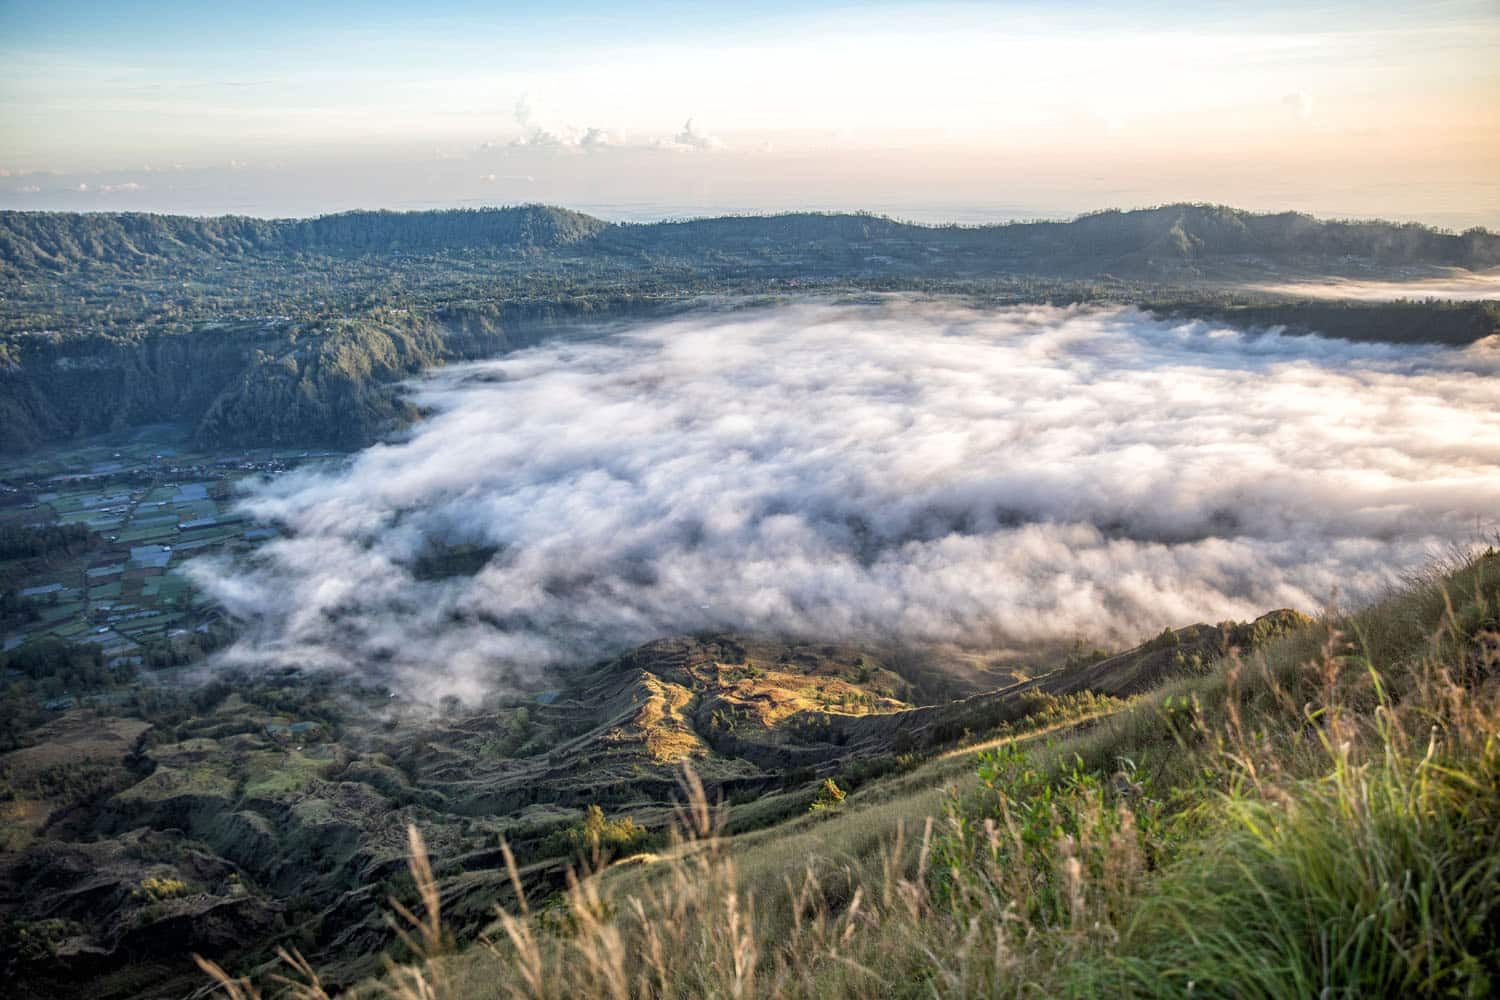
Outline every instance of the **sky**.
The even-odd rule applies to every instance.
[[[1500,2],[1150,3],[803,3],[392,2],[230,4],[0,0],[0,207],[303,215],[361,207],[413,208],[550,201],[621,219],[810,208],[875,210],[911,219],[980,222],[1185,200],[1500,229]]]

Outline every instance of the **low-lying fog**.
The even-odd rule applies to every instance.
[[[291,473],[256,489],[244,503],[255,516],[284,522],[292,535],[266,545],[252,562],[195,561],[191,571],[206,590],[250,625],[229,660],[341,669],[390,682],[416,697],[475,696],[498,685],[536,680],[547,665],[584,660],[664,634],[706,629],[770,630],[819,637],[1016,646],[1064,639],[1130,644],[1161,628],[1364,598],[1457,543],[1474,542],[1492,526],[1500,483],[1500,356],[1492,349],[1415,348],[1243,333],[1201,322],[1164,322],[1132,309],[1022,307],[986,311],[903,300],[868,306],[813,305],[684,316],[592,342],[559,342],[490,362],[447,369],[417,384],[416,399],[435,412],[403,441],[369,448],[340,469]],[[412,567],[438,541],[496,547],[479,573],[435,580]]]
[[[1255,290],[1303,298],[1366,301],[1422,300],[1429,298],[1470,301],[1500,300],[1500,269],[1472,273],[1455,269],[1449,276],[1406,280],[1376,280],[1336,279],[1265,284],[1250,286]]]

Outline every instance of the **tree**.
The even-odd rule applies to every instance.
[[[816,812],[836,809],[843,803],[847,793],[831,778],[825,778],[810,806],[810,812]]]

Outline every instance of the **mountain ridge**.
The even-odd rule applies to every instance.
[[[1299,212],[1261,213],[1206,203],[1178,203],[1139,209],[1102,209],[1062,221],[1021,221],[981,225],[926,225],[869,213],[801,212],[719,216],[645,223],[614,223],[562,207],[534,203],[514,206],[410,211],[359,210],[301,219],[263,219],[232,215],[208,217],[145,213],[0,212],[0,263],[34,274],[92,265],[132,268],[163,261],[265,254],[359,254],[483,250],[526,253],[582,248],[609,256],[736,247],[761,241],[783,244],[919,243],[965,251],[1021,255],[1025,260],[1132,263],[1131,257],[1185,260],[1228,255],[1363,257],[1384,263],[1480,269],[1500,265],[1500,236],[1478,227],[1458,234],[1416,223],[1319,218]]]

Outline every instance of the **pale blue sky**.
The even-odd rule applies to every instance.
[[[1175,4],[883,3],[875,4],[497,3],[70,3],[0,0],[0,207],[302,214],[360,206],[408,206],[549,200],[634,215],[797,207],[866,207],[928,217],[1069,213],[1093,207],[1189,198],[1347,214],[1422,218],[1450,225],[1500,224],[1500,4],[1493,0],[1406,4]]]

